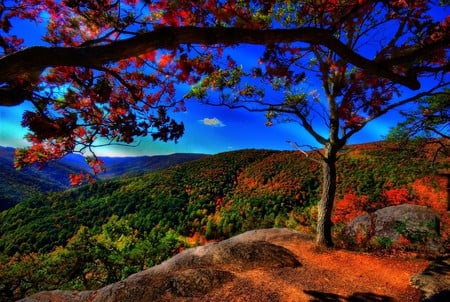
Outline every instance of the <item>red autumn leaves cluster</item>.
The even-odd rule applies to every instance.
[[[385,207],[398,205],[408,203],[429,206],[443,217],[447,217],[446,208],[446,193],[442,188],[446,187],[446,181],[445,177],[441,177],[435,178],[429,176],[416,180],[408,186],[396,188],[388,188],[384,190],[378,200],[369,200],[369,196],[356,194],[351,192],[345,194],[341,199],[337,200],[334,212],[333,223],[347,223],[360,215],[380,209]]]

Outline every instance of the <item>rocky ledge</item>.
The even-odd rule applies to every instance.
[[[216,243],[189,249],[179,254],[157,266],[130,276],[124,280],[97,290],[89,291],[64,291],[58,290],[39,293],[21,300],[23,302],[51,301],[58,302],[93,302],[100,301],[104,302],[139,301],[176,301],[191,297],[201,297],[218,287],[225,286],[236,278],[236,273],[257,268],[261,269],[294,268],[302,265],[292,252],[281,246],[269,242],[273,238],[289,240],[301,237],[305,239],[305,235],[286,229],[268,229],[262,230],[250,231],[235,237]]]

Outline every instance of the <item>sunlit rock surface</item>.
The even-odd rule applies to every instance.
[[[39,293],[21,300],[25,302],[38,301],[70,302],[93,301],[171,301],[184,297],[200,297],[215,289],[225,286],[236,278],[236,273],[254,269],[260,269],[293,268],[301,266],[294,254],[284,247],[271,243],[272,240],[291,240],[305,235],[286,229],[268,229],[251,231],[223,241],[189,249],[154,267],[133,275],[122,281],[107,286],[98,290],[78,292],[74,291],[62,291],[58,290]]]

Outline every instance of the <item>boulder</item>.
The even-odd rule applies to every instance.
[[[88,302],[100,301],[104,302],[139,301],[174,301],[178,298],[187,297],[200,297],[217,288],[221,287],[234,280],[239,272],[256,269],[294,268],[301,265],[294,254],[288,249],[268,241],[285,240],[304,235],[288,229],[267,229],[248,232],[223,241],[189,249],[156,266],[149,269],[132,275],[124,280],[107,286],[98,290],[77,292],[78,291],[62,291],[58,290],[42,292],[19,301],[26,302],[48,301],[57,302]]]
[[[413,275],[410,281],[412,286],[422,291],[423,295],[423,301],[450,301],[450,259],[442,259],[433,262],[422,272],[418,274]]]
[[[351,237],[355,237],[358,233],[363,235],[369,241],[373,241],[377,239],[385,239],[393,244],[397,243],[401,235],[406,238],[411,242],[415,244],[423,244],[431,250],[435,250],[439,249],[435,239],[439,237],[439,219],[432,209],[424,206],[409,204],[402,204],[402,205],[386,207],[378,210],[371,214],[362,215],[356,218],[347,225],[345,229],[345,234]]]

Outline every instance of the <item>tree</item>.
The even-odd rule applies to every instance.
[[[405,119],[390,131],[388,138],[392,140],[397,141],[404,146],[409,143],[418,139],[432,142],[438,145],[434,153],[433,162],[436,160],[438,155],[442,154],[447,158],[450,154],[450,89],[446,88],[443,92],[432,96],[421,98],[417,100],[418,108],[415,110],[400,112]]]
[[[17,166],[48,161],[69,153],[89,149],[99,143],[99,136],[110,143],[132,143],[134,137],[151,134],[154,139],[176,140],[184,133],[184,126],[166,115],[169,107],[184,111],[184,102],[190,99],[200,99],[211,104],[245,108],[256,111],[268,111],[269,123],[276,118],[298,122],[324,147],[321,156],[324,177],[322,198],[320,202],[317,244],[332,245],[331,230],[331,215],[336,187],[336,164],[338,152],[352,135],[358,132],[370,121],[415,99],[437,93],[447,84],[450,17],[437,21],[430,14],[431,8],[439,6],[436,2],[421,0],[384,1],[349,0],[269,1],[265,0],[139,1],[54,0],[29,1],[8,1],[0,7],[1,46],[3,51],[0,61],[0,106],[14,106],[27,100],[35,104],[35,112],[25,112],[22,125],[31,129],[27,137],[33,146],[16,154]],[[22,40],[9,32],[18,18],[47,23],[47,32],[42,39],[50,45],[21,49]],[[232,47],[245,44],[264,45],[264,51],[257,66],[242,66],[233,58]],[[189,84],[193,89],[183,97],[177,98],[175,92],[179,84]],[[402,99],[393,96],[403,87],[416,91],[416,95]],[[316,78],[320,81],[324,96],[311,89]],[[95,156],[90,162],[96,173],[102,168]],[[433,83],[421,88],[421,81],[428,76]],[[326,126],[326,135],[322,134],[322,125]]]

